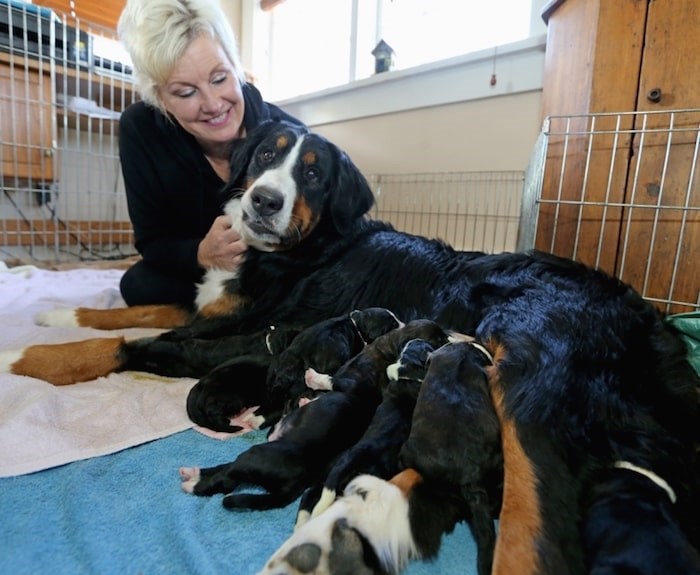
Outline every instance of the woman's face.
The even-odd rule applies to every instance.
[[[233,67],[219,43],[206,35],[200,35],[193,40],[178,61],[165,86],[161,88],[161,98],[166,109],[178,122],[183,128],[194,136],[204,148],[205,152],[215,150],[242,135],[242,124],[244,112],[244,101],[238,77],[235,73]]]

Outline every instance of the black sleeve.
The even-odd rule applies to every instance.
[[[159,123],[156,110],[148,109],[142,102],[129,107],[122,115],[119,128],[119,149],[129,214],[135,232],[135,247],[147,263],[164,272],[197,281],[203,273],[197,262],[198,244],[213,220],[210,214],[206,215],[208,221],[200,222],[205,216],[196,190],[201,184],[201,178],[185,148],[178,155],[175,127],[169,135],[165,118]]]

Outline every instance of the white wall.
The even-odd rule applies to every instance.
[[[548,0],[533,0],[531,38],[509,45],[407,70],[392,71],[336,88],[275,103],[342,147],[366,174],[490,170],[525,170],[541,127],[541,98],[546,28],[539,14]],[[260,11],[255,0],[234,0],[230,3],[235,30],[239,36],[243,65],[253,70],[265,65],[265,53],[253,48],[253,35],[264,34],[259,22]],[[497,86],[491,86],[489,82],[495,64]]]

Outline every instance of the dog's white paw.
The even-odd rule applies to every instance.
[[[332,390],[332,379],[330,375],[317,373],[313,368],[308,368],[305,373],[305,383],[308,388],[315,390]]]
[[[200,468],[196,467],[181,467],[179,471],[180,476],[183,481],[182,482],[181,486],[183,490],[188,493],[193,493],[195,485],[197,484],[200,478]]]
[[[5,350],[0,352],[0,373],[12,373],[12,365],[16,362],[22,358],[24,350]]]
[[[52,327],[79,327],[76,315],[76,308],[66,308],[64,309],[56,309],[37,313],[34,317],[34,322],[36,325]]]

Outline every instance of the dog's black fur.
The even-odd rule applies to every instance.
[[[636,575],[666,575],[671,574],[700,575],[700,552],[690,544],[686,535],[679,527],[675,519],[674,503],[667,492],[647,477],[635,471],[625,469],[611,468],[602,470],[598,473],[582,503],[584,518],[582,530],[582,541],[587,568],[590,575],[612,575],[632,573]]]
[[[435,484],[443,491],[455,490],[461,495],[468,511],[469,522],[477,547],[478,574],[485,575],[491,573],[496,534],[493,520],[500,507],[503,464],[498,418],[491,402],[485,369],[490,363],[484,353],[470,343],[449,343],[429,355],[427,371],[416,403],[410,435],[401,450],[400,459],[403,466],[416,469],[425,480]]]
[[[700,546],[700,481],[697,462],[700,437],[700,380],[687,361],[687,347],[651,304],[623,282],[571,261],[538,252],[489,254],[457,251],[442,242],[396,231],[388,224],[364,217],[374,202],[371,188],[347,156],[322,137],[284,123],[269,123],[251,132],[232,154],[232,177],[223,194],[227,206],[241,207],[240,230],[247,237],[264,230],[267,245],[249,249],[237,275],[226,285],[238,305],[225,317],[197,320],[191,326],[171,331],[165,339],[173,341],[253,333],[271,325],[299,327],[368,307],[387,307],[404,321],[428,317],[445,329],[474,334],[497,359],[488,381],[503,431],[507,431],[504,495],[493,572],[577,574],[587,571],[580,542],[581,496],[592,489],[594,472],[611,466],[617,460],[635,461],[636,454],[644,450],[645,460],[679,494],[671,516],[695,547]],[[267,169],[280,167],[291,149],[299,152],[286,189],[256,186]],[[293,196],[294,209],[287,229],[275,231],[270,223],[278,215],[273,201],[257,201]],[[675,465],[656,470],[655,445],[673,439],[665,448]],[[516,462],[527,467],[528,481],[515,483],[507,472]],[[526,536],[513,538],[515,529]]]
[[[491,254],[457,251],[442,242],[395,231],[390,225],[362,217],[372,202],[371,190],[347,157],[316,135],[312,143],[327,150],[323,192],[300,187],[299,198],[315,197],[314,209],[320,218],[316,228],[300,243],[284,251],[262,252],[250,250],[237,281],[237,289],[250,299],[248,305],[231,317],[199,322],[187,335],[208,332],[220,335],[262,329],[268,324],[294,325],[302,314],[311,323],[373,305],[388,308],[404,321],[429,317],[442,327],[476,335],[496,355],[496,366],[490,381],[491,391],[499,397],[501,425],[511,425],[535,476],[529,498],[542,522],[538,530],[530,530],[532,540],[511,551],[512,562],[520,562],[527,555],[533,570],[542,573],[583,573],[585,569],[577,526],[581,519],[579,500],[592,470],[608,467],[621,458],[634,461],[635,451],[668,437],[674,438],[673,456],[680,464],[667,470],[665,478],[680,495],[673,516],[696,548],[700,543],[697,518],[700,513],[700,481],[696,467],[700,415],[699,380],[687,361],[685,344],[652,305],[621,281],[572,261],[537,252]],[[256,153],[284,133],[291,139],[300,137],[298,129],[281,125],[264,127],[236,151],[233,166],[250,165],[253,175],[259,172]],[[521,519],[507,514],[501,517],[499,541],[510,525]],[[635,431],[655,428],[651,438]],[[241,186],[235,175],[229,193]],[[495,569],[507,569],[498,564],[498,542]]]

